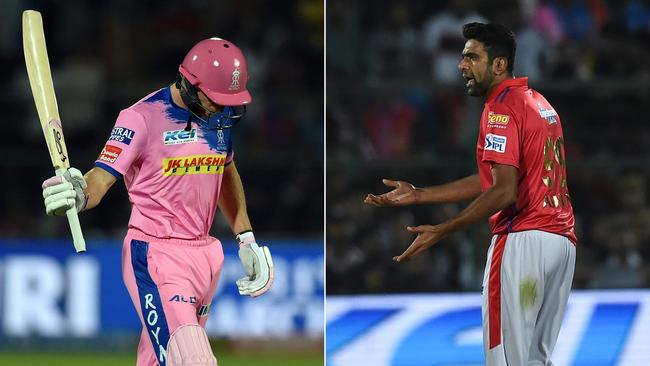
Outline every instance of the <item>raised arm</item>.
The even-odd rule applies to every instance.
[[[479,195],[470,205],[454,217],[443,223],[438,225],[422,225],[415,227],[408,227],[407,229],[412,232],[419,234],[411,245],[399,256],[394,257],[394,260],[401,261],[412,258],[433,245],[448,235],[454,232],[465,228],[469,225],[484,219],[516,202],[518,191],[518,181],[519,177],[517,168],[513,166],[500,164],[494,164],[492,168],[493,185],[484,192]]]
[[[462,202],[474,199],[481,194],[481,184],[479,176],[476,174],[445,184],[433,186],[420,189],[419,198],[418,203],[422,204],[435,203],[451,203]]]
[[[116,179],[112,174],[100,168],[94,167],[84,177],[79,170],[75,168],[71,168],[62,176],[54,176],[44,181],[42,185],[44,201],[47,215],[64,216],[66,211],[71,208],[75,207],[78,212],[96,207],[108,190],[114,183]]]
[[[85,192],[87,199],[87,203],[83,210],[87,210],[97,206],[105,195],[111,186],[116,182],[117,178],[102,168],[94,167],[84,175],[87,185]]]
[[[368,194],[364,201],[365,203],[380,207],[383,206],[403,206],[417,204],[425,204],[450,203],[468,201],[477,197],[481,194],[481,185],[479,175],[472,175],[467,177],[445,184],[422,188],[418,188],[407,182],[403,181],[394,181],[383,178],[383,183],[387,186],[395,188],[392,191],[379,195]]]

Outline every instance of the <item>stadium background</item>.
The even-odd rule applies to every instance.
[[[134,364],[139,324],[121,282],[119,254],[130,211],[124,185],[118,181],[98,208],[79,216],[88,244],[88,255],[73,256],[66,219],[45,217],[39,184],[53,173],[40,129],[25,70],[22,47],[21,14],[26,8],[42,11],[57,97],[72,165],[84,171],[90,169],[109,134],[118,113],[147,94],[174,81],[178,65],[192,44],[215,35],[235,42],[247,55],[253,102],[234,136],[236,159],[246,189],[249,211],[258,239],[271,246],[280,274],[272,291],[264,298],[254,300],[240,299],[232,283],[239,273],[235,242],[220,216],[211,233],[223,239],[227,262],[220,289],[221,302],[213,307],[213,324],[209,326],[220,364],[323,364],[323,202],[323,46],[324,2],[311,0],[266,2],[255,0],[224,2],[196,0],[181,1],[32,1],[10,0],[0,2],[0,67],[4,79],[0,102],[6,129],[0,146],[4,175],[0,190],[0,365],[55,364]]]
[[[382,354],[385,358],[372,358],[373,365],[428,364],[424,361],[405,360],[399,352],[403,344],[440,354],[467,343],[474,347],[449,355],[448,363],[480,364],[480,334],[466,339],[435,322],[440,313],[451,314],[477,304],[490,234],[486,223],[453,235],[405,266],[392,263],[391,258],[404,250],[414,238],[404,229],[408,225],[439,223],[465,206],[455,204],[396,209],[367,207],[361,202],[367,193],[386,193],[380,178],[401,179],[424,187],[475,173],[475,147],[482,102],[464,95],[463,83],[456,65],[464,43],[461,26],[470,21],[500,22],[510,26],[518,36],[515,75],[529,77],[529,85],[544,94],[562,118],[566,144],[568,182],[575,211],[579,241],[574,286],[576,308],[593,318],[576,324],[570,304],[565,326],[571,334],[559,340],[576,346],[565,352],[558,364],[621,365],[650,365],[648,353],[633,353],[639,334],[649,334],[647,294],[641,292],[618,296],[623,304],[610,304],[617,298],[600,291],[607,289],[640,289],[650,287],[650,204],[648,194],[650,131],[648,127],[650,64],[650,5],[649,1],[555,0],[355,1],[332,0],[327,2],[326,85],[326,201],[327,354],[330,365],[354,365],[355,357]],[[605,335],[585,350],[610,349],[607,357],[585,361],[578,346],[590,333],[588,324],[602,324]],[[634,308],[626,324],[601,316],[601,308],[628,304]],[[401,320],[423,312],[431,314],[404,331]],[[398,298],[400,303],[387,294],[433,293]],[[611,327],[613,323],[625,325],[618,339]],[[453,300],[440,294],[464,293]],[[379,334],[394,337],[387,343]],[[473,331],[481,324],[473,319]]]

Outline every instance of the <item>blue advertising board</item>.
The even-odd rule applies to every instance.
[[[326,351],[328,366],[341,366],[366,364],[380,366],[403,366],[483,365],[481,306],[480,294],[441,294],[435,295],[332,296],[327,297]],[[557,366],[642,366],[650,364],[650,290],[627,290],[623,291],[572,291],[561,330],[552,357],[553,364]]]
[[[89,337],[126,332],[138,334],[141,326],[132,303],[122,282],[121,267],[121,243],[113,240],[92,240],[88,241],[88,252],[76,255],[69,242],[45,240],[0,240],[0,337]],[[206,328],[210,335],[237,338],[264,337],[299,337],[322,338],[324,319],[323,253],[322,240],[277,240],[265,242],[272,251],[275,268],[275,279],[272,290],[258,298],[241,297],[234,281],[244,275],[237,253],[237,245],[233,242],[223,242],[225,258],[220,280],[211,308]]]

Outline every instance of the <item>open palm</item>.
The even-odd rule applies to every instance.
[[[415,204],[417,201],[417,189],[410,183],[403,181],[395,181],[387,179],[383,179],[382,181],[386,186],[394,188],[394,189],[386,193],[380,195],[368,194],[364,200],[365,203],[379,207],[386,206],[403,206]]]

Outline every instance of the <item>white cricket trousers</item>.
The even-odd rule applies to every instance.
[[[483,282],[482,301],[483,339],[486,366],[530,366],[553,365],[550,358],[558,336],[566,307],[574,273],[576,250],[575,245],[564,236],[536,230],[532,230],[494,236],[489,249]]]

